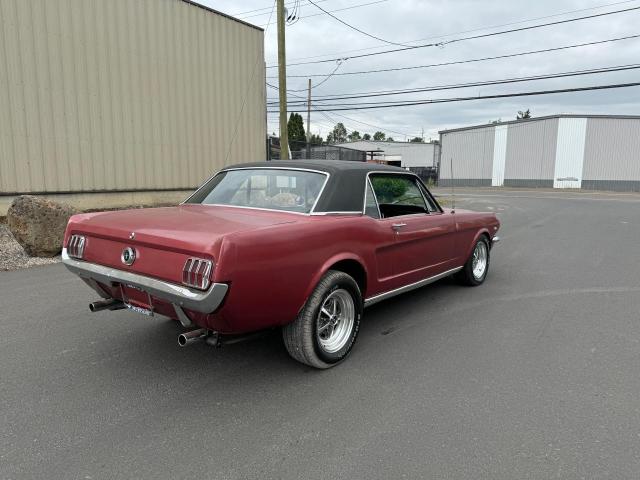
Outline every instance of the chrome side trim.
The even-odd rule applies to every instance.
[[[316,212],[309,214],[312,216],[337,216],[344,215],[353,216],[353,215],[357,216],[361,216],[363,212],[357,211],[330,211],[326,212]]]
[[[364,306],[367,307],[374,304],[400,294],[413,290],[437,281],[461,270],[464,266],[460,266],[414,283],[386,292],[374,296],[364,300]]]
[[[496,235],[492,239],[492,244],[494,244],[500,242],[500,237]]]
[[[223,301],[228,290],[229,286],[223,283],[213,283],[208,291],[199,291],[175,284],[138,274],[87,262],[75,260],[68,255],[66,248],[62,249],[62,261],[68,270],[77,275],[85,281],[91,280],[105,284],[109,284],[113,282],[123,283],[141,289],[149,294],[186,309],[206,313],[210,313],[216,310]]]

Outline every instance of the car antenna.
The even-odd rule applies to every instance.
[[[455,213],[455,190],[453,170],[453,166],[452,157],[450,157],[450,161],[451,181],[451,186],[452,204],[451,213]]]

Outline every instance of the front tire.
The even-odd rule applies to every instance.
[[[341,271],[330,270],[322,278],[308,299],[296,320],[282,329],[285,346],[291,357],[300,362],[319,369],[326,369],[334,366],[346,358],[354,345],[359,329],[363,308],[362,294],[358,285],[352,277]]]
[[[487,237],[483,235],[477,240],[471,255],[465,264],[462,270],[457,273],[456,277],[459,282],[465,285],[472,286],[477,286],[481,284],[485,281],[488,272],[490,260],[490,247]]]

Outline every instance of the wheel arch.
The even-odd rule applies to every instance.
[[[488,228],[484,227],[479,229],[470,245],[468,247],[464,258],[466,259],[470,257],[477,242],[482,236],[485,236],[490,248],[491,244],[491,235]]]
[[[351,253],[342,253],[333,256],[326,261],[314,276],[307,288],[305,298],[309,297],[320,280],[329,270],[336,270],[341,271],[351,276],[357,283],[361,291],[362,298],[365,299],[366,290],[368,283],[368,272],[365,266],[365,262],[358,255]]]

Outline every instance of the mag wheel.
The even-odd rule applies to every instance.
[[[456,278],[462,283],[466,285],[475,286],[482,284],[486,278],[488,271],[490,259],[490,250],[487,238],[482,235],[477,241],[470,257],[467,261],[462,270],[456,274]]]
[[[294,359],[311,366],[323,369],[332,367],[344,359],[350,352],[356,339],[362,314],[362,299],[360,290],[355,280],[344,272],[330,270],[319,282],[296,320],[283,328],[283,339],[288,352]]]

